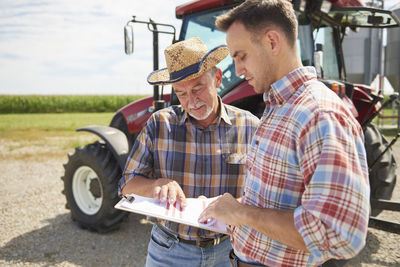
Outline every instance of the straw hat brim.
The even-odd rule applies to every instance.
[[[160,69],[152,72],[147,78],[148,83],[152,85],[166,85],[174,83],[181,81],[194,79],[200,76],[215,66],[220,62],[228,55],[229,51],[226,45],[222,45],[216,47],[205,54],[201,61],[195,64],[188,66],[177,72],[175,72],[172,78],[167,68]]]

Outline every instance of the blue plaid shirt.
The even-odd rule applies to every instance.
[[[181,106],[172,106],[154,113],[149,119],[134,144],[125,169],[119,185],[119,193],[126,182],[138,175],[151,179],[166,178],[172,179],[178,182],[186,196],[190,198],[196,198],[201,195],[208,197],[214,197],[228,192],[237,197],[241,197],[246,171],[246,154],[248,150],[248,146],[259,122],[258,118],[248,112],[229,105],[226,105],[219,99],[221,109],[217,122],[204,128],[194,123]],[[161,223],[180,237],[185,239],[214,238],[220,234],[197,228],[166,221]]]

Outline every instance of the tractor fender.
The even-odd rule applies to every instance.
[[[92,125],[90,126],[82,127],[77,129],[76,131],[84,131],[92,133],[98,136],[103,140],[104,140],[107,146],[110,150],[114,156],[120,166],[121,170],[124,170],[126,161],[129,153],[129,146],[128,141],[126,136],[123,132],[116,128],[105,126]]]

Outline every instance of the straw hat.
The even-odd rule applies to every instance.
[[[204,43],[199,38],[195,37],[171,45],[164,50],[167,67],[159,70],[153,71],[147,78],[148,82],[153,85],[163,85],[175,83],[181,81],[195,79],[216,65],[228,55],[228,49],[226,45],[218,46],[209,51]]]

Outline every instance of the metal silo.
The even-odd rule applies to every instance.
[[[385,59],[385,74],[395,90],[395,91],[399,91],[400,85],[400,28],[392,28],[387,30],[387,42],[385,54],[386,54]],[[400,18],[400,3],[395,6],[393,10],[396,15]]]

